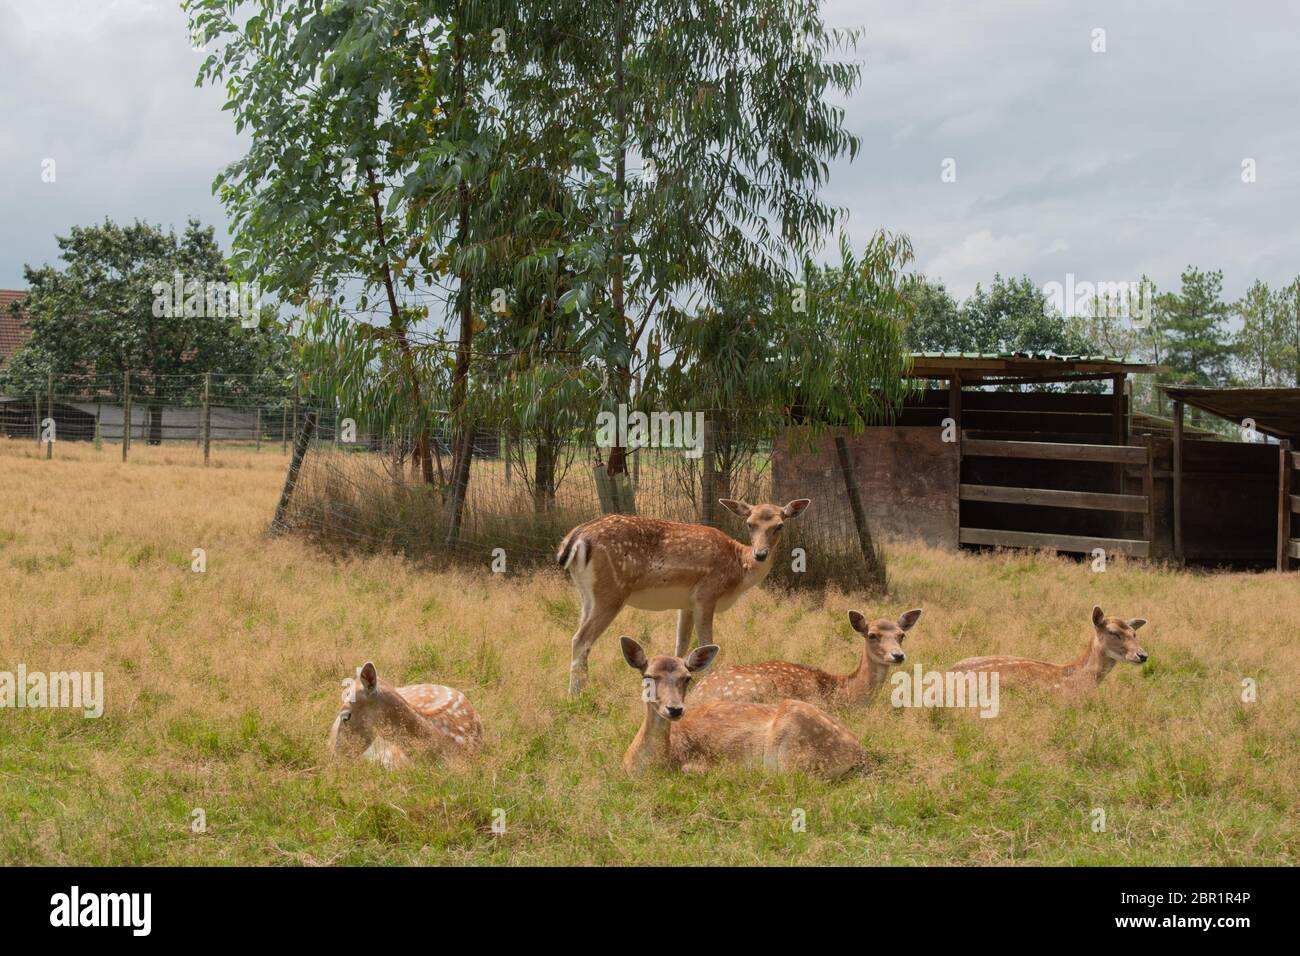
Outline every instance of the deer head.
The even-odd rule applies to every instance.
[[[760,562],[765,561],[779,541],[786,520],[798,516],[810,503],[810,499],[795,499],[783,506],[768,504],[753,505],[733,499],[719,499],[719,503],[746,521],[749,531],[753,558]]]
[[[333,753],[353,755],[365,750],[377,736],[390,736],[407,729],[406,708],[394,690],[380,683],[374,663],[368,661],[357,670],[357,677],[344,679],[341,705],[330,734],[330,746]]]
[[[891,666],[902,663],[905,659],[902,643],[906,632],[911,629],[922,614],[922,609],[913,609],[902,614],[897,622],[882,618],[870,623],[860,611],[850,610],[848,615],[851,626],[865,637],[867,655],[875,663],[887,666]]]
[[[1094,606],[1092,613],[1092,620],[1096,633],[1095,639],[1104,654],[1115,661],[1140,664],[1148,660],[1148,654],[1137,642],[1135,632],[1148,622],[1145,618],[1126,619],[1115,617],[1107,617],[1100,606]]]
[[[684,659],[668,655],[658,655],[648,658],[640,644],[630,637],[624,635],[620,640],[624,657],[627,663],[642,674],[642,700],[649,706],[655,706],[659,716],[666,720],[675,721],[681,718],[685,712],[685,696],[691,680],[710,665],[719,650],[717,645],[704,645],[696,648]]]

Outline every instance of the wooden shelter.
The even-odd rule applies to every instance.
[[[1223,555],[1227,549],[1254,562],[1266,559],[1280,571],[1289,570],[1300,556],[1300,527],[1293,531],[1294,515],[1300,512],[1300,495],[1294,481],[1300,457],[1293,449],[1300,443],[1300,388],[1231,388],[1163,387],[1163,391],[1173,400],[1173,432],[1171,444],[1173,551],[1180,560],[1206,552]],[[1184,409],[1189,405],[1225,419],[1247,432],[1271,436],[1277,442],[1209,443],[1188,439]]]
[[[1158,487],[1155,437],[1132,434],[1129,375],[1156,371],[1155,367],[1097,356],[926,353],[913,356],[909,378],[947,386],[922,388],[905,405],[894,423],[844,437],[863,507],[874,532],[883,536],[919,538],[937,547],[990,546],[1045,548],[1089,554],[1097,549],[1143,557],[1168,553],[1170,536],[1161,525],[1169,496]],[[789,441],[779,442],[772,459],[775,496],[821,498],[829,508],[850,508],[832,434],[811,448]],[[1051,390],[1045,386],[1078,381],[1102,382],[1109,390],[1088,392]]]

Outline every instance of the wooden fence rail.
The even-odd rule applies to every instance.
[[[959,527],[959,543],[975,545],[1052,549],[1060,551],[1090,553],[1098,549],[1138,557],[1150,557],[1154,527],[1153,512],[1154,487],[1152,447],[1146,446],[1107,445],[976,439],[964,439],[961,445],[962,457],[977,457],[1089,462],[1139,466],[1144,474],[1142,495],[962,483],[959,488],[960,501],[999,503],[1143,515],[1143,539],[1116,538],[1086,535],[984,528]]]

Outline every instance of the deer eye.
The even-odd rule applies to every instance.
[[[780,532],[784,527],[783,523],[778,523],[780,524],[775,525],[774,530]]]
[[[868,639],[874,641],[880,641],[880,635],[875,633],[868,634]]]

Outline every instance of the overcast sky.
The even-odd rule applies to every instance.
[[[836,165],[827,198],[850,211],[849,232],[858,239],[881,227],[911,235],[919,268],[963,296],[995,274],[1027,274],[1036,282],[1123,281],[1147,274],[1169,289],[1188,264],[1224,270],[1227,295],[1239,296],[1255,277],[1279,285],[1300,275],[1300,55],[1300,3],[937,1],[826,0],[828,24],[865,27],[863,84],[847,102],[848,125],[864,142],[857,161]],[[22,288],[22,266],[56,260],[55,236],[75,224],[141,218],[181,228],[188,214],[216,224],[224,242],[224,214],[209,189],[216,170],[243,152],[218,90],[193,86],[201,55],[191,50],[176,0],[0,0],[0,288]],[[1256,182],[1243,183],[1243,160],[1254,160]],[[956,182],[941,181],[945,160],[953,160]],[[54,182],[42,181],[47,160],[54,160]],[[1093,52],[1101,29],[1106,52]]]

